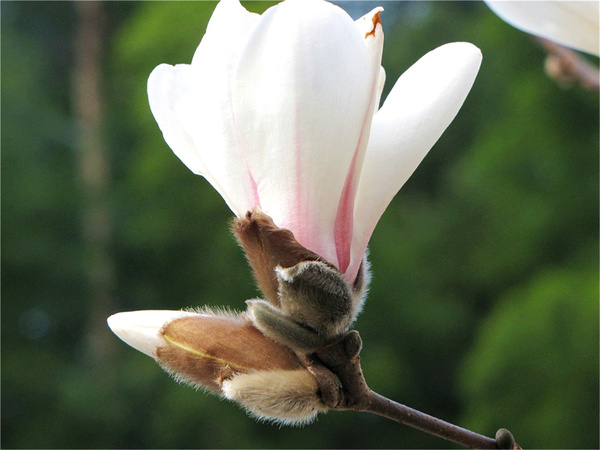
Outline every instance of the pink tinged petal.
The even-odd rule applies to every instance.
[[[384,10],[379,6],[355,22],[359,32],[363,37],[368,56],[368,62],[370,70],[369,89],[370,104],[364,114],[359,140],[355,148],[352,160],[339,203],[334,232],[334,236],[339,267],[340,271],[345,273],[351,261],[352,239],[354,230],[354,205],[358,182],[368,142],[373,114],[377,109],[380,96],[381,62],[384,35],[379,15]],[[355,277],[348,278],[349,282],[354,282]]]
[[[123,341],[134,348],[152,357],[155,357],[155,348],[167,345],[167,343],[160,332],[164,325],[178,318],[199,314],[182,311],[172,311],[150,310],[148,311],[139,311],[118,313],[111,316],[106,320],[112,331]]]
[[[231,98],[231,78],[246,40],[260,16],[248,12],[235,0],[223,0],[217,6],[209,23],[206,33],[195,54],[191,65],[178,65],[174,67],[164,64],[156,68],[149,77],[148,90],[151,109],[169,145],[179,158],[195,173],[203,175],[221,195],[235,214],[241,216],[258,204],[256,189],[238,146],[234,125]]]
[[[596,55],[600,53],[599,49],[600,43],[599,35],[600,29],[600,2],[594,1],[486,1],[489,7],[502,19],[513,26],[521,30],[572,48]]]
[[[365,115],[371,104],[371,64],[364,40],[351,18],[341,8],[320,0],[288,0],[267,10],[251,36],[240,60],[234,85],[234,108],[236,125],[247,163],[256,182],[262,208],[279,227],[290,229],[300,243],[334,264],[339,263],[334,241],[334,225],[343,188],[360,140],[365,131]]]
[[[380,217],[389,203],[457,114],[471,88],[479,69],[482,57],[479,49],[468,43],[455,43],[442,46],[424,56],[399,78],[382,107],[374,117],[369,144],[363,166],[357,195],[355,213],[355,233],[353,241],[353,259],[346,275],[350,277],[358,270],[369,239]]]

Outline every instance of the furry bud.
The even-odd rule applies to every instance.
[[[160,332],[167,344],[156,349],[155,353],[157,362],[177,379],[190,383],[197,387],[204,387],[219,393],[223,381],[238,373],[247,373],[255,371],[286,370],[296,370],[303,367],[298,358],[288,349],[266,338],[244,317],[231,314],[225,315],[199,314],[176,319],[165,324]]]
[[[249,317],[257,328],[266,336],[273,340],[296,350],[301,353],[310,353],[326,344],[327,339],[316,331],[301,323],[296,321],[291,317],[287,315],[279,308],[275,307],[263,300],[256,299],[247,301]]]
[[[276,370],[265,372],[259,372],[237,375],[223,382],[223,392],[226,397],[240,404],[251,414],[259,418],[273,421],[288,425],[300,425],[305,424],[313,420],[319,412],[327,409],[318,396],[319,388],[315,377],[306,370]]]
[[[279,292],[282,312],[293,319],[315,330],[327,337],[332,337],[343,333],[353,321],[361,304],[362,292],[355,293],[341,272],[334,268],[318,261],[300,263],[288,269],[277,268],[277,276],[279,284]]]
[[[267,338],[242,314],[224,312],[217,314],[205,308],[199,312],[183,311],[141,311],[118,313],[108,319],[109,327],[126,343],[152,357],[178,380],[223,396],[238,403],[255,417],[290,425],[307,423],[327,407],[322,401],[315,376],[293,351]]]

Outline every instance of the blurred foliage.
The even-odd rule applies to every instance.
[[[466,424],[492,434],[501,422],[517,436],[528,435],[528,430],[534,428],[538,431],[529,438],[528,445],[532,448],[595,448],[597,436],[588,432],[598,425],[597,416],[572,414],[571,411],[598,411],[599,397],[593,394],[599,390],[597,341],[589,339],[598,331],[590,317],[598,317],[598,275],[596,271],[587,271],[577,267],[557,270],[551,269],[539,274],[527,285],[506,293],[493,313],[483,321],[476,345],[465,361],[463,379],[467,412]],[[529,384],[523,390],[523,380],[543,380],[543,382]],[[579,302],[580,308],[572,308],[573,302]]]
[[[598,448],[598,96],[577,87],[560,88],[543,73],[544,54],[528,36],[502,22],[481,2],[385,2],[382,18],[386,36],[384,60],[388,81],[384,97],[400,74],[427,51],[450,41],[470,41],[482,49],[484,59],[481,71],[461,112],[383,216],[369,246],[374,277],[367,305],[356,325],[364,340],[363,369],[372,388],[386,396],[449,421],[492,435],[498,427],[508,427],[525,448]],[[175,383],[147,357],[119,342],[106,327],[99,344],[89,344],[93,323],[101,323],[85,270],[89,262],[81,229],[84,202],[77,163],[77,131],[70,102],[75,14],[72,2],[2,2],[2,313],[2,448],[422,448],[454,445],[375,416],[347,412],[326,414],[306,428],[281,428],[251,420],[234,405]],[[243,257],[229,231],[230,210],[206,181],[191,174],[166,146],[147,106],[146,87],[147,74],[160,63],[189,63],[214,7],[213,2],[106,2],[106,30],[104,138],[109,151],[112,179],[105,195],[112,214],[112,232],[108,250],[116,272],[111,310],[170,309],[207,304],[243,308],[245,299],[258,295]],[[356,18],[378,5],[374,2],[338,2]],[[248,9],[262,12],[270,3],[246,2]]]

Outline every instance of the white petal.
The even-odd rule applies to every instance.
[[[198,314],[184,311],[148,310],[146,311],[139,311],[118,313],[111,316],[107,319],[108,325],[117,336],[126,343],[136,349],[154,358],[156,348],[167,345],[167,343],[159,332],[165,324],[179,318]]]
[[[231,79],[240,54],[251,31],[260,17],[248,12],[235,0],[223,0],[216,8],[205,34],[193,58],[192,65],[160,66],[153,71],[148,82],[148,91],[151,109],[169,145],[181,160],[195,173],[203,175],[219,192],[233,211],[240,216],[255,206],[257,201],[256,190],[239,148],[235,131],[231,101]]]
[[[226,66],[231,64],[235,65],[237,61],[237,57],[249,34],[260,18],[260,15],[248,11],[240,4],[239,0],[221,0],[216,7],[207,26],[207,29],[201,43],[195,53],[192,61],[192,65],[201,64],[207,60],[213,60]],[[230,66],[228,69],[235,68]]]
[[[235,121],[251,172],[257,184],[262,209],[273,218],[277,225],[292,230],[298,241],[336,265],[337,257],[333,243],[334,224],[341,193],[360,138],[371,99],[370,94],[371,69],[364,40],[351,18],[341,8],[320,0],[289,0],[269,9],[262,17],[250,40],[240,62],[235,83],[234,96]]]
[[[184,64],[173,66],[166,64],[161,64],[153,70],[148,79],[148,91],[150,108],[163,134],[164,139],[174,152],[190,170],[199,174],[207,172],[191,137],[186,131],[178,119],[175,110],[181,99],[188,95],[192,81],[191,66]]]
[[[377,95],[375,105],[375,113],[379,109],[381,96],[385,85],[386,75],[385,71],[383,67],[380,68],[380,69],[378,85],[377,90]]]
[[[599,54],[600,6],[599,1],[486,1],[489,7],[502,19],[513,26],[524,31],[572,48],[597,55]]]
[[[471,88],[481,63],[481,53],[477,47],[467,43],[455,43],[442,46],[424,56],[400,77],[380,110],[375,114],[356,201],[355,218],[356,230],[353,242],[353,259],[349,271],[357,271],[372,231],[386,207],[457,114]]]
[[[377,7],[359,19],[355,23],[363,39],[367,52],[370,71],[369,86],[368,84],[370,102],[364,118],[358,145],[355,150],[339,203],[334,231],[334,235],[338,261],[338,268],[345,274],[352,258],[352,242],[354,231],[354,211],[356,195],[361,171],[368,142],[373,114],[377,111],[381,93],[382,74],[381,61],[384,36],[380,18],[383,8]],[[352,274],[347,279],[351,282],[355,282]]]

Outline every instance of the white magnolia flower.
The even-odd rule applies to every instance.
[[[287,0],[267,10],[262,16],[247,12],[237,0],[221,0],[190,65],[159,65],[148,79],[149,104],[169,146],[193,172],[203,175],[220,193],[237,217],[233,228],[267,300],[248,301],[248,311],[240,314],[227,313],[166,311],[142,311],[116,314],[108,319],[109,326],[123,341],[151,356],[178,379],[234,400],[255,416],[288,424],[304,424],[329,407],[315,378],[300,355],[314,351],[346,331],[360,309],[368,278],[363,262],[368,240],[385,208],[455,116],[474,82],[481,60],[480,50],[468,43],[447,44],[425,55],[399,79],[382,108],[378,109],[385,76],[381,64],[383,37],[378,8],[355,22],[341,9],[323,0]]]
[[[600,39],[600,2],[596,1],[496,1],[486,0],[487,5],[503,20],[515,27],[526,32],[574,49],[597,55],[599,55]]]
[[[149,75],[148,86],[150,106],[168,144],[179,158],[195,173],[203,175],[220,193],[234,213],[239,217],[256,208],[270,216],[278,227],[291,230],[300,244],[332,263],[353,282],[363,260],[369,238],[385,208],[456,115],[473,83],[481,62],[480,50],[468,43],[447,44],[425,55],[399,79],[380,110],[379,103],[385,77],[381,64],[383,37],[378,8],[355,22],[341,8],[321,0],[287,0],[258,15],[246,11],[237,0],[222,0],[216,8],[203,38],[190,64],[160,65]]]

